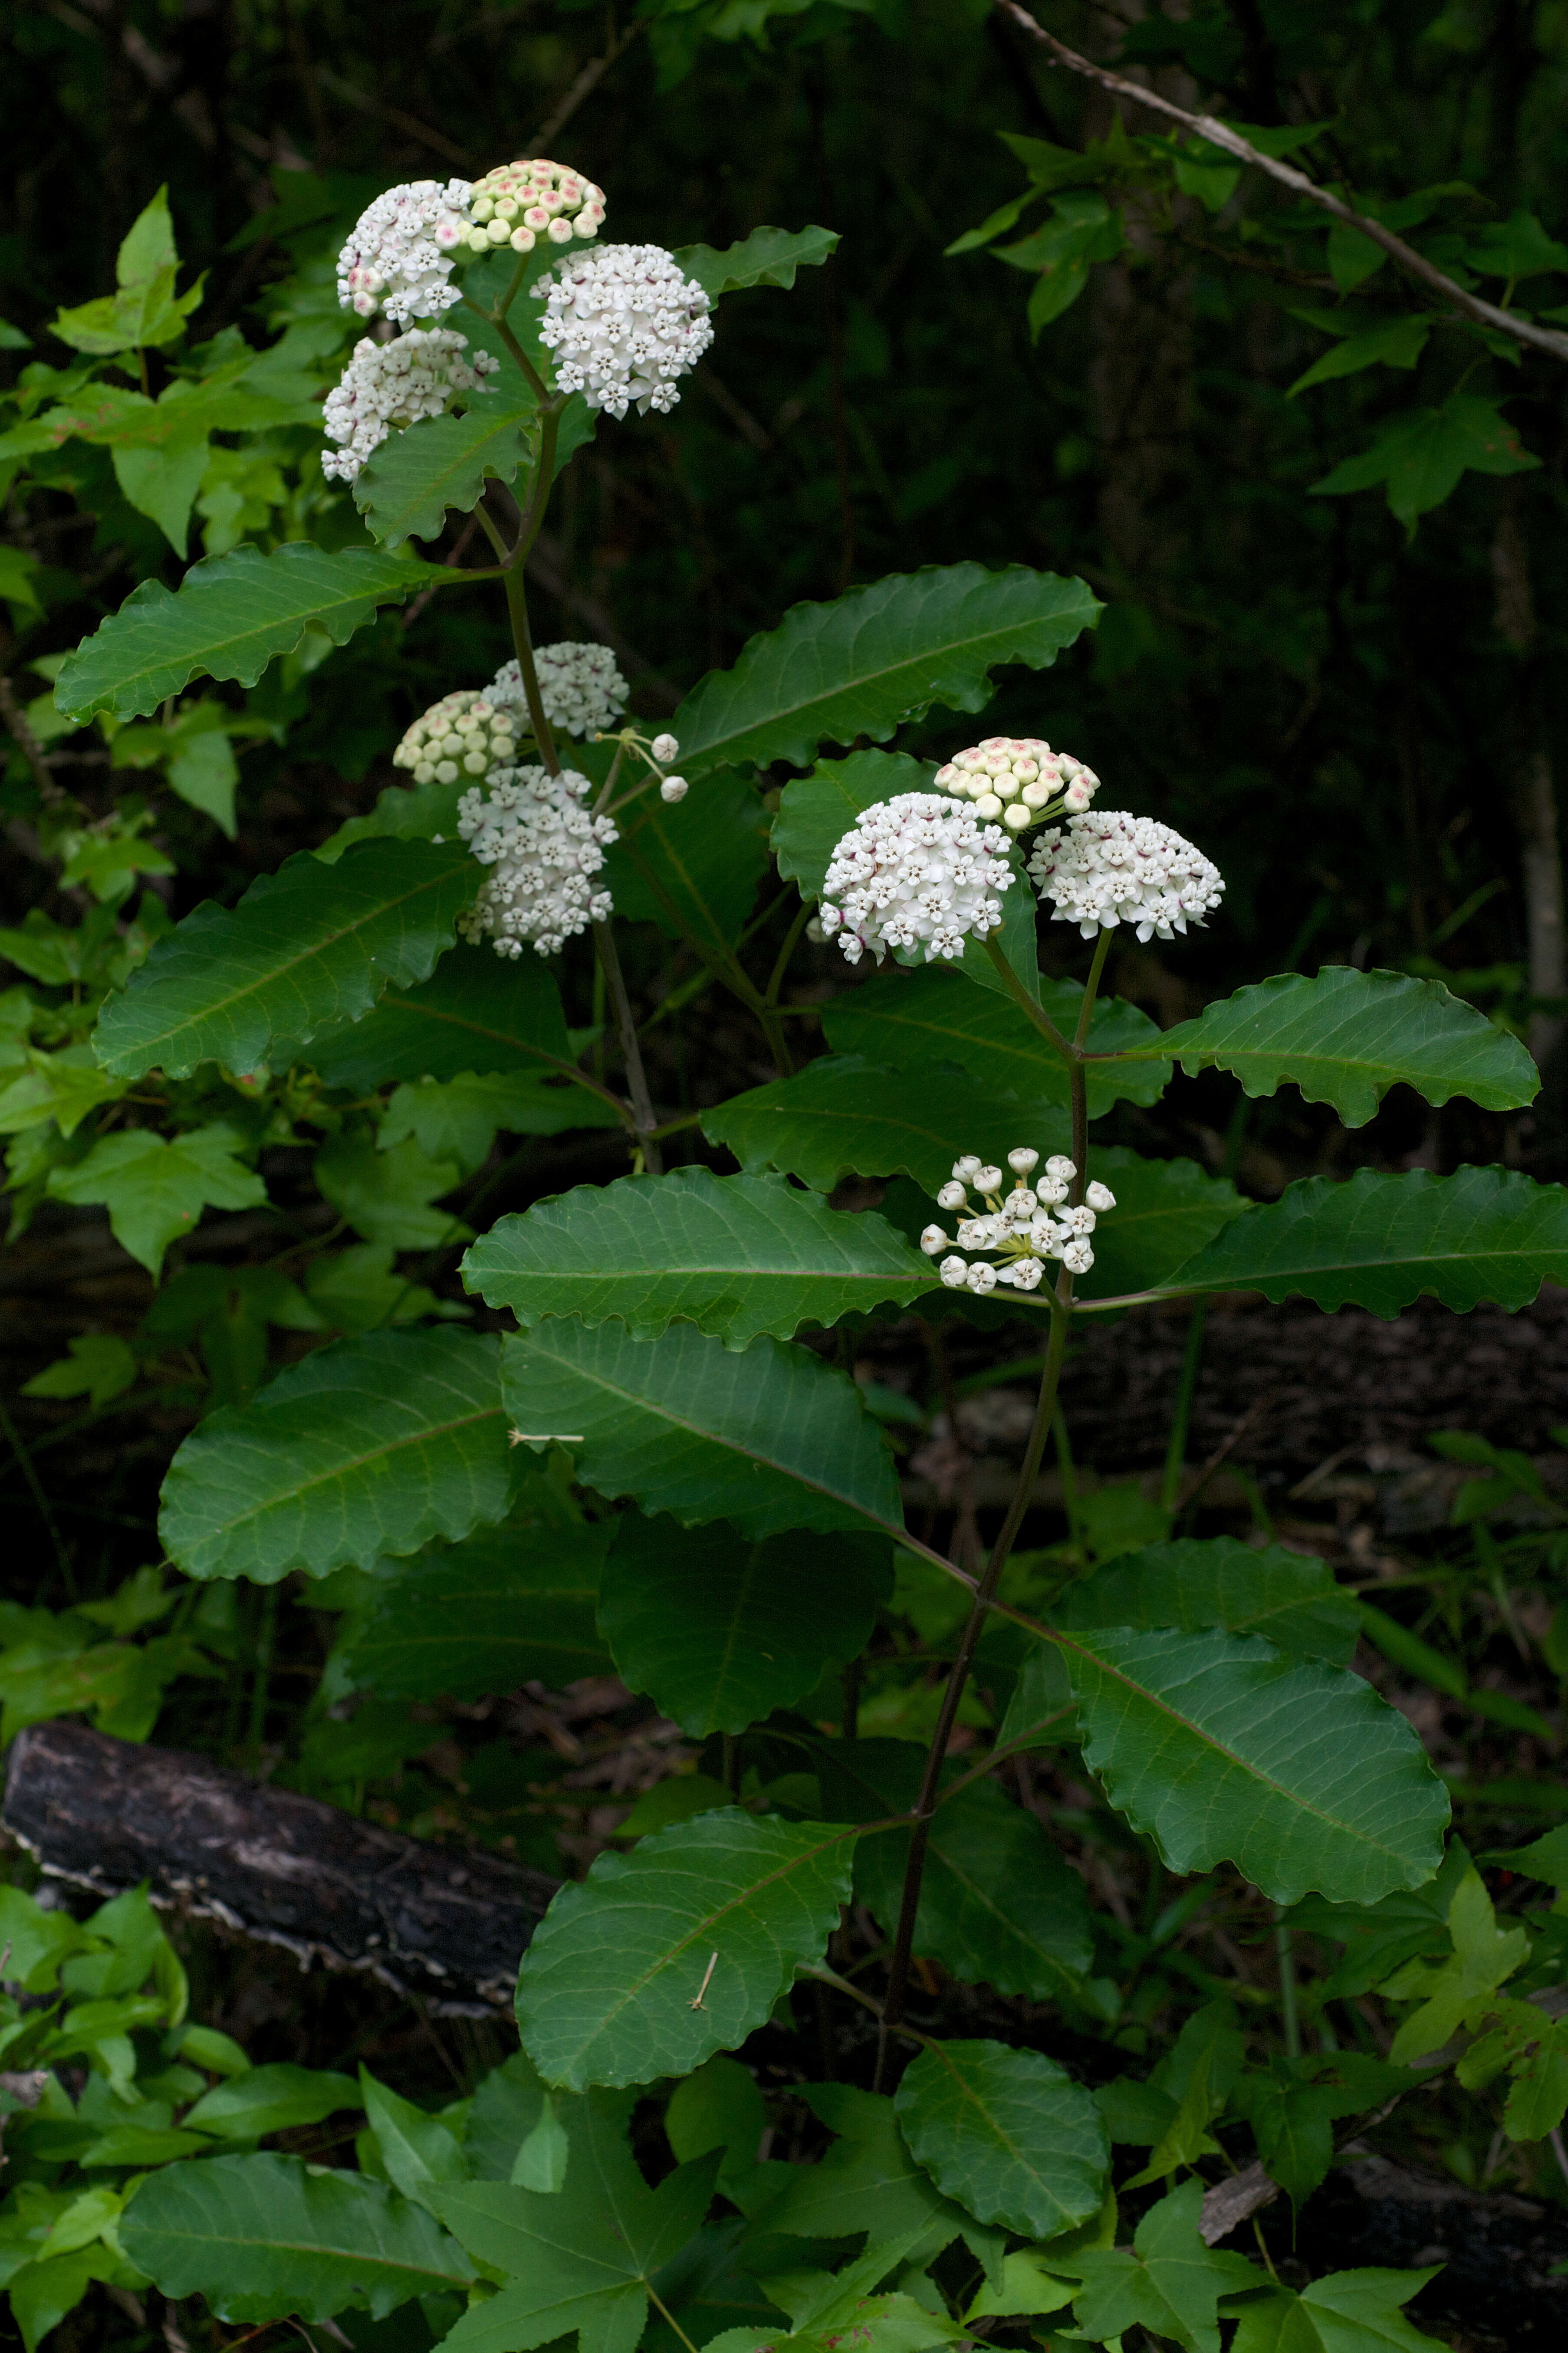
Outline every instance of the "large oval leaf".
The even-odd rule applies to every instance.
[[[1394,1083],[1406,1083],[1436,1106],[1458,1093],[1491,1110],[1516,1107],[1532,1102],[1542,1082],[1523,1043],[1454,996],[1439,982],[1386,971],[1361,972],[1348,966],[1326,966],[1314,977],[1285,973],[1247,987],[1163,1035],[1157,1051],[1178,1059],[1189,1075],[1211,1065],[1234,1072],[1249,1096],[1273,1094],[1283,1082],[1296,1083],[1308,1101],[1331,1103],[1347,1127],[1362,1126],[1373,1116],[1384,1092]]]
[[[929,1075],[899,1072],[856,1056],[827,1056],[811,1063],[794,1077],[743,1092],[701,1114],[704,1134],[731,1150],[747,1171],[773,1166],[798,1176],[821,1191],[830,1191],[845,1175],[909,1176],[929,1195],[950,1178],[955,1158],[967,1152],[1001,1163],[1013,1146],[1028,1144],[1044,1154],[1066,1150],[1071,1136],[1067,1113],[1058,1104],[1002,1098],[982,1081],[950,1071],[937,1087]]]
[[[538,1071],[542,1063],[570,1064],[571,1053],[557,981],[544,960],[532,956],[511,963],[479,946],[458,945],[443,956],[430,977],[412,988],[387,990],[368,1015],[316,1031],[307,1058],[328,1085],[361,1089],[429,1077],[444,1082],[468,1074]]]
[[[273,657],[296,649],[309,627],[341,646],[385,603],[400,603],[415,587],[460,579],[463,575],[410,557],[368,548],[325,549],[304,541],[286,543],[267,554],[248,544],[192,565],[174,594],[153,577],[142,582],[116,612],[67,658],[56,684],[56,702],[60,712],[79,723],[101,710],[122,721],[147,715],[198,675],[253,686]]]
[[[928,2043],[908,2068],[895,2099],[898,2119],[911,2150],[943,2192],[984,2222],[998,2224],[1033,2239],[1049,2239],[1095,2213],[1103,2196],[1110,2153],[1102,2119],[1091,2095],[1047,2056],[991,2042],[962,2040]]]
[[[562,1528],[509,1525],[477,1531],[451,1549],[416,1560],[377,1580],[368,1618],[347,1652],[343,1668],[353,1685],[389,1696],[427,1700],[447,1694],[462,1701],[511,1692],[534,1680],[555,1691],[576,1679],[606,1672],[613,1662],[595,1629],[600,1571],[610,1530],[582,1525]]]
[[[1263,1636],[1282,1652],[1348,1667],[1355,1651],[1361,1622],[1355,1598],[1339,1587],[1331,1568],[1316,1555],[1297,1554],[1275,1544],[1258,1550],[1231,1536],[1207,1540],[1180,1539],[1153,1545],[1118,1558],[1067,1587],[1057,1608],[1058,1623],[1075,1630],[1093,1628],[1171,1629],[1190,1632],[1208,1628]]]
[[[522,1959],[516,2012],[524,2048],[547,2082],[576,2090],[687,2074],[715,2051],[733,2048],[766,2020],[798,1969],[817,1959],[849,1894],[853,1831],[829,1823],[790,1824],[728,1808],[646,1837],[629,1855],[601,1854],[583,1883],[565,1886],[555,1897]]]
[[[1070,1099],[1065,1060],[1012,997],[992,991],[977,992],[963,974],[930,965],[904,976],[891,973],[846,992],[823,1008],[823,1031],[835,1052],[855,1053],[910,1072],[955,1063],[998,1092],[1067,1104]],[[1121,1099],[1146,1104],[1157,1101],[1170,1075],[1169,1063],[1156,1058],[1146,1062],[1089,1062],[1086,1073],[1089,1117],[1098,1117]],[[1148,1017],[1123,999],[1097,1001],[1088,1042],[1091,1052],[1116,1054],[1152,1045],[1161,1036]],[[1041,979],[1039,1001],[1057,1029],[1070,1039],[1076,1029],[1083,991],[1077,981]]]
[[[601,1585],[598,1623],[627,1686],[652,1697],[660,1710],[697,1738],[719,1729],[734,1735],[813,1689],[826,1668],[858,1657],[891,1588],[890,1552],[887,1541],[789,1532],[755,1544],[722,1523],[685,1533],[665,1516],[651,1521],[628,1513],[619,1522]]]
[[[356,2173],[310,2167],[297,2158],[259,2153],[163,2166],[142,2179],[119,2224],[120,2240],[129,2261],[172,2299],[197,2294],[226,2322],[257,2322],[290,2317],[319,2323],[353,2306],[378,2318],[420,2295],[465,2290],[477,2275],[465,2252],[427,2212],[384,2185]]]
[[[901,1504],[892,1461],[855,1384],[806,1350],[762,1337],[739,1356],[689,1325],[674,1325],[656,1342],[637,1342],[616,1324],[587,1330],[577,1319],[552,1319],[505,1344],[502,1388],[513,1424],[528,1437],[559,1436],[571,1445],[581,1482],[609,1497],[631,1496],[647,1514],[668,1511],[685,1526],[724,1518],[756,1540],[792,1527],[823,1531],[879,1526],[902,1532]]]
[[[1310,1889],[1338,1901],[1365,1904],[1423,1883],[1438,1869],[1449,1801],[1410,1725],[1357,1676],[1322,1664],[1288,1660],[1262,1640],[1215,1632],[1186,1633],[1115,1629],[1065,1635],[1060,1641],[1084,1735],[1084,1759],[1100,1777],[1113,1805],[1156,1841],[1168,1868],[1184,1874],[1229,1860],[1277,1903],[1293,1903]]]
[[[903,720],[921,716],[939,701],[956,711],[979,712],[990,697],[990,670],[1005,662],[1045,668],[1097,617],[1101,607],[1083,583],[1014,565],[997,574],[971,563],[889,576],[828,603],[795,606],[778,629],[750,640],[731,670],[708,673],[669,723],[681,745],[681,768],[691,775],[722,763],[807,765],[823,741],[851,744],[860,733],[884,742]]]
[[[605,1187],[584,1187],[501,1220],[468,1250],[463,1263],[464,1282],[493,1306],[510,1307],[525,1329],[545,1317],[578,1314],[589,1325],[617,1317],[637,1338],[655,1338],[676,1320],[688,1321],[740,1350],[763,1332],[786,1340],[806,1323],[830,1327],[850,1308],[868,1311],[889,1302],[904,1306],[931,1288],[931,1262],[876,1213],[838,1213],[777,1176],[718,1176],[698,1165],[662,1176],[625,1177]]]
[[[768,861],[768,818],[756,786],[730,768],[705,777],[700,788],[674,806],[648,796],[622,818],[621,838],[606,852],[605,874],[617,914],[633,921],[651,921],[669,937],[689,939],[700,954],[722,960],[746,924]]]
[[[136,1079],[156,1065],[173,1078],[188,1076],[203,1060],[217,1060],[237,1074],[254,1072],[282,1040],[306,1041],[328,1024],[353,1021],[370,1008],[386,985],[424,981],[455,936],[456,920],[475,895],[479,869],[462,846],[382,839],[355,845],[331,867],[303,851],[253,883],[232,912],[205,902],[153,949],[124,991],[108,999],[93,1043],[100,1064],[115,1075]]]
[[[1300,1293],[1328,1311],[1352,1303],[1389,1320],[1423,1294],[1464,1313],[1485,1300],[1515,1311],[1534,1300],[1543,1282],[1568,1283],[1568,1187],[1537,1183],[1519,1172],[1471,1166],[1446,1177],[1420,1170],[1390,1176],[1363,1169],[1343,1183],[1318,1176],[1289,1186],[1278,1201],[1247,1212],[1169,1277],[1163,1287],[1173,1293],[1252,1289],[1275,1302]]]
[[[183,1442],[164,1480],[159,1533],[171,1558],[190,1577],[240,1577],[272,1584],[296,1567],[319,1577],[343,1564],[368,1567],[382,1555],[400,1556],[418,1550],[434,1536],[459,1539],[479,1523],[500,1521],[508,1506],[508,1450],[499,1383],[500,1345],[495,1339],[446,1330],[373,1334],[328,1345],[277,1377],[247,1407],[219,1409]]]

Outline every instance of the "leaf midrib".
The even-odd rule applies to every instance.
[[[367,1451],[289,1489],[286,1494],[274,1494],[221,1524],[221,1533],[228,1536],[285,1503],[293,1504],[318,1488],[357,1472],[370,1463],[388,1460],[406,1449],[458,1434],[491,1418],[504,1419],[504,1407],[492,1405],[441,1424],[429,1424],[386,1445]],[[302,1401],[297,1398],[279,1401],[285,1407]]]

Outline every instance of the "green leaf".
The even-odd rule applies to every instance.
[[[931,1824],[912,1946],[964,1982],[989,1982],[1002,1994],[1051,2000],[1089,1967],[1093,1951],[1083,1880],[1067,1864],[1035,1815],[1016,1805],[994,1781],[983,1780],[940,1802]],[[817,1745],[824,1808],[846,1818],[865,1820],[910,1813],[915,1802],[923,1766],[922,1751],[911,1742],[875,1739]],[[863,1835],[856,1852],[856,1894],[890,1931],[898,1921],[910,1843],[907,1828]]]
[[[598,1621],[623,1679],[697,1738],[719,1730],[735,1734],[813,1689],[826,1666],[857,1657],[871,1632],[878,1609],[891,1594],[891,1557],[886,1541],[792,1532],[751,1545],[722,1522],[687,1534],[668,1520],[627,1515],[620,1519],[602,1578]]]
[[[1312,1888],[1335,1900],[1371,1903],[1394,1889],[1416,1887],[1437,1870],[1449,1801],[1409,1724],[1355,1675],[1320,1663],[1288,1660],[1261,1640],[1222,1633],[1095,1630],[1062,1638],[1066,1663],[1084,1732],[1084,1760],[1100,1778],[1112,1805],[1156,1842],[1170,1870],[1188,1873],[1229,1859],[1276,1902],[1291,1903]]]
[[[772,1166],[800,1176],[818,1191],[830,1192],[845,1175],[909,1176],[930,1196],[950,1178],[956,1156],[968,1151],[1002,1162],[1007,1150],[1026,1142],[1046,1154],[1068,1148],[1068,1118],[1058,1104],[1002,1097],[982,1080],[953,1072],[935,1091],[929,1076],[891,1071],[858,1056],[827,1056],[811,1063],[793,1077],[743,1092],[701,1113],[702,1130],[711,1142],[726,1146],[748,1173]]]
[[[272,1584],[297,1567],[317,1577],[342,1565],[369,1567],[381,1555],[407,1556],[437,1535],[456,1541],[480,1523],[500,1521],[506,1508],[509,1472],[498,1378],[498,1344],[494,1339],[441,1330],[373,1334],[331,1344],[277,1377],[250,1405],[213,1413],[181,1446],[164,1481],[160,1531],[168,1554],[189,1577],[241,1577]]]
[[[157,524],[178,556],[185,556],[189,515],[210,461],[210,448],[205,435],[195,420],[186,431],[157,447],[115,447],[111,455],[118,484],[131,505]]]
[[[620,839],[605,852],[605,879],[618,915],[631,921],[652,921],[668,936],[687,939],[704,955],[722,964],[748,920],[768,859],[768,818],[755,786],[731,768],[705,776],[700,787],[679,803],[666,806],[657,796],[647,797],[622,821]]]
[[[475,895],[474,862],[460,846],[384,840],[363,843],[329,868],[305,851],[289,858],[276,873],[259,876],[232,912],[205,902],[155,945],[122,991],[105,1004],[94,1039],[99,1060],[113,1075],[135,1078],[160,1065],[170,1077],[187,1077],[203,1060],[216,1060],[239,1075],[256,1071],[279,1045],[366,1013],[387,984],[424,980],[453,937],[457,917]]]
[[[1289,386],[1286,397],[1292,397],[1319,383],[1345,377],[1379,364],[1407,370],[1415,368],[1427,342],[1434,322],[1429,318],[1415,314],[1394,316],[1352,332],[1332,345]]]
[[[1249,1207],[1226,1179],[1210,1176],[1193,1159],[1153,1160],[1121,1146],[1092,1146],[1089,1156],[1089,1174],[1111,1187],[1118,1206],[1101,1217],[1093,1236],[1094,1266],[1076,1282],[1076,1297],[1081,1302],[1108,1299],[1155,1287],[1173,1278],[1187,1261]]]
[[[22,1386],[22,1395],[57,1398],[86,1395],[91,1408],[98,1409],[131,1387],[136,1378],[136,1359],[128,1343],[116,1335],[88,1334],[72,1336],[67,1343],[68,1355],[53,1362]]]
[[[1247,1211],[1166,1280],[1170,1291],[1256,1290],[1275,1303],[1299,1293],[1328,1311],[1353,1303],[1388,1320],[1424,1294],[1462,1313],[1487,1300],[1513,1310],[1531,1303],[1545,1282],[1568,1282],[1568,1191],[1496,1166],[1468,1166],[1445,1177],[1419,1170],[1388,1176],[1363,1168],[1343,1183],[1319,1176],[1290,1185],[1278,1201]]]
[[[476,2274],[462,2248],[426,2213],[386,2188],[354,2173],[310,2168],[298,2158],[264,2154],[182,2162],[153,2171],[142,2181],[118,2228],[128,2259],[173,2299],[199,2294],[220,2319],[235,2322],[295,2317],[307,2323],[323,2321],[352,2306],[378,2318],[418,2295],[467,2289]]]
[[[1317,1556],[1296,1554],[1277,1544],[1257,1550],[1231,1536],[1205,1540],[1183,1539],[1150,1546],[1068,1585],[1056,1608],[1057,1621],[1072,1631],[1114,1627],[1145,1630],[1166,1628],[1191,1633],[1206,1628],[1266,1638],[1282,1653],[1350,1666],[1361,1623],[1355,1599],[1339,1588],[1331,1569]]]
[[[248,544],[192,566],[174,594],[153,577],[140,583],[121,607],[68,656],[56,682],[56,705],[67,716],[80,723],[102,709],[122,721],[147,715],[199,674],[253,686],[274,657],[295,650],[309,628],[341,646],[384,603],[401,603],[413,589],[455,577],[444,567],[376,550],[350,547],[332,553],[306,542],[289,542],[267,555]]]
[[[548,2083],[574,2088],[648,2083],[662,2074],[685,2075],[717,2050],[733,2048],[765,2021],[798,1969],[816,1960],[849,1893],[852,1831],[833,1824],[793,1824],[725,1809],[652,1834],[627,1855],[600,1854],[584,1880],[558,1893],[524,1955],[518,1980],[517,2014],[524,2048]]]
[[[695,278],[714,302],[725,294],[754,287],[794,288],[797,268],[825,264],[840,242],[840,233],[813,226],[795,232],[763,226],[721,251],[699,244],[676,249],[670,257],[688,278]]]
[[[1286,1082],[1298,1085],[1308,1102],[1331,1103],[1348,1128],[1367,1124],[1391,1084],[1408,1084],[1436,1106],[1461,1093],[1489,1110],[1530,1103],[1540,1090],[1539,1073],[1521,1042],[1456,997],[1439,982],[1328,965],[1314,979],[1289,973],[1242,989],[1161,1036],[1156,1046],[1132,1049],[1178,1060],[1190,1076],[1209,1066],[1232,1071],[1250,1097],[1272,1094]]]
[[[313,1173],[323,1197],[364,1240],[398,1249],[432,1250],[470,1238],[473,1229],[430,1204],[457,1186],[461,1174],[456,1161],[432,1162],[412,1136],[384,1151],[369,1137],[340,1134],[317,1153]]]
[[[1434,1968],[1417,1958],[1407,1962],[1381,1989],[1389,1999],[1418,2000],[1420,2006],[1403,2021],[1388,2054],[1394,2065],[1405,2065],[1443,2046],[1465,2021],[1472,2004],[1490,1995],[1530,1957],[1531,1938],[1523,1926],[1498,1929],[1493,1905],[1478,1871],[1472,1866],[1461,1880],[1449,1905],[1447,1923],[1453,1948],[1451,1957]]]
[[[847,2232],[866,2232],[868,2245],[913,2232],[912,2254],[929,2260],[967,2230],[964,2211],[939,2194],[927,2173],[914,2162],[899,2124],[893,2099],[837,2083],[801,2086],[800,2097],[837,2138],[816,2164],[797,2168],[780,2196],[765,2209],[766,2229],[805,2238],[837,2238]]]
[[[384,1153],[406,1141],[415,1141],[429,1159],[453,1161],[465,1176],[477,1172],[488,1156],[499,1130],[510,1134],[549,1135],[573,1130],[620,1126],[616,1111],[593,1092],[538,1065],[521,1072],[467,1072],[446,1083],[430,1079],[397,1086],[381,1123],[376,1144]]]
[[[1481,274],[1513,280],[1522,279],[1547,272],[1568,272],[1568,248],[1549,237],[1536,216],[1517,208],[1506,223],[1489,223],[1467,243],[1465,256],[1467,265]]]
[[[557,982],[543,958],[507,961],[479,946],[459,945],[442,957],[430,977],[413,988],[387,990],[367,1016],[336,1021],[312,1034],[309,1059],[327,1084],[361,1090],[393,1081],[454,1080],[468,1073],[537,1071],[542,1061],[570,1067],[572,1058]]]
[[[432,2201],[465,2247],[502,2281],[495,2296],[471,2306],[443,2341],[455,2353],[520,2353],[578,2332],[582,2353],[634,2353],[647,2320],[649,2280],[667,2266],[698,2231],[711,2196],[718,2158],[710,2155],[677,2170],[650,2191],[627,2148],[621,2126],[596,2104],[575,2100],[563,2104],[570,2153],[563,2189],[546,2194],[510,2184],[477,2182],[436,2192]]]
[[[428,2191],[436,2185],[465,2179],[467,2170],[462,2148],[448,2125],[379,2084],[362,2064],[360,2071],[361,2103],[379,2157],[395,2188],[416,2203],[429,2204]]]
[[[605,1672],[613,1663],[595,1628],[601,1568],[609,1529],[508,1526],[479,1530],[448,1551],[420,1558],[375,1583],[368,1619],[347,1650],[343,1670],[353,1684],[386,1696],[426,1700],[447,1695],[465,1701],[514,1690],[535,1680],[556,1691],[579,1678]]]
[[[194,2104],[183,2120],[184,2128],[230,2140],[254,2141],[270,2134],[317,2123],[341,2110],[360,2110],[359,2086],[352,2077],[283,2063],[250,2068],[215,2087]]]
[[[1240,2307],[1230,2353],[1442,2353],[1441,2342],[1417,2330],[1399,2309],[1433,2277],[1441,2265],[1424,2270],[1398,2272],[1372,2268],[1331,2274],[1312,2283],[1301,2295],[1279,2287]]]
[[[751,639],[730,670],[708,673],[668,723],[681,745],[682,769],[692,776],[723,763],[808,765],[824,740],[849,745],[861,733],[884,742],[902,721],[921,717],[938,701],[956,711],[979,711],[990,697],[990,670],[1006,662],[1045,668],[1095,619],[1101,607],[1083,584],[1012,565],[999,574],[964,564],[889,577],[826,604],[795,606],[777,630]]]
[[[178,256],[164,183],[141,212],[119,246],[116,262],[116,282],[121,289],[153,280],[162,270],[177,263]]]
[[[774,2348],[790,2348],[793,2353],[838,2353],[847,2338],[868,2353],[927,2353],[927,2348],[962,2339],[965,2332],[947,2313],[902,2292],[874,2294],[878,2282],[898,2274],[910,2258],[910,2243],[901,2238],[870,2246],[864,2255],[837,2274],[809,2268],[767,2278],[762,2284],[765,2294],[789,2312],[793,2326],[787,2335],[766,2324],[734,2327],[710,2342],[705,2353],[774,2353]]]
[[[447,785],[437,782],[417,786],[398,783],[384,787],[368,813],[344,820],[328,839],[315,847],[312,854],[324,863],[335,864],[346,849],[358,840],[392,836],[403,839],[451,839],[458,833],[458,804],[475,780],[466,776]]]
[[[819,1531],[903,1526],[893,1464],[852,1380],[806,1351],[762,1337],[740,1356],[689,1325],[673,1325],[658,1342],[636,1342],[614,1324],[589,1330],[574,1319],[552,1319],[506,1343],[502,1382],[509,1418],[528,1435],[570,1433],[578,1479],[607,1497],[631,1496],[647,1514],[668,1510],[684,1526],[723,1517],[753,1540],[793,1527]]]
[[[205,1205],[231,1210],[258,1207],[268,1198],[264,1180],[233,1155],[242,1140],[233,1128],[219,1123],[165,1140],[148,1129],[125,1130],[99,1139],[82,1161],[51,1170],[47,1187],[50,1197],[78,1204],[101,1204],[109,1209],[110,1229],[121,1245],[157,1279],[169,1242],[194,1230]]]
[[[1100,2205],[1110,2162],[1110,2148],[1100,2113],[1091,2096],[1048,2057],[987,2041],[955,2040],[928,2043],[908,2068],[895,2099],[898,2119],[912,2152],[942,2190],[982,2221],[1045,2240],[1088,2219]]]
[[[167,771],[170,786],[182,799],[213,819],[231,841],[237,833],[235,806],[238,779],[238,767],[231,739],[220,727],[192,733],[171,758]]]
[[[1069,1099],[1066,1063],[1011,996],[972,987],[965,974],[930,966],[907,974],[889,974],[847,991],[823,1007],[823,1032],[835,1053],[858,1054],[904,1071],[931,1071],[954,1062],[994,1093],[1067,1105]],[[1169,1082],[1170,1063],[1152,1058],[1126,1064],[1090,1061],[1086,1071],[1089,1118],[1098,1118],[1121,1100],[1152,1105]],[[1110,1055],[1152,1048],[1160,1034],[1147,1016],[1123,999],[1100,999],[1094,1008],[1088,1046],[1090,1054]],[[1075,981],[1041,979],[1039,1002],[1060,1033],[1070,1039],[1076,1028],[1082,991]],[[784,803],[797,786],[785,787]]]
[[[1216,2306],[1221,2295],[1267,2285],[1266,2275],[1237,2255],[1209,2251],[1197,2232],[1205,2185],[1195,2179],[1165,2197],[1142,2218],[1131,2249],[1085,2250],[1060,2263],[1063,2271],[1078,2274],[1083,2283],[1075,2303],[1074,2318],[1086,2335],[1099,2341],[1121,2337],[1140,2324],[1194,2353],[1221,2353]]]
[[[1501,401],[1455,392],[1439,408],[1417,407],[1400,415],[1385,427],[1371,448],[1343,461],[1310,489],[1315,495],[1343,495],[1385,483],[1389,508],[1410,531],[1421,514],[1445,502],[1467,470],[1504,476],[1539,468],[1542,459],[1522,449],[1515,429],[1501,417]]]
[[[931,1262],[875,1212],[840,1213],[775,1176],[719,1177],[698,1165],[665,1176],[624,1177],[605,1187],[584,1187],[500,1220],[469,1250],[463,1262],[464,1282],[494,1307],[510,1307],[524,1330],[544,1318],[574,1315],[592,1326],[617,1317],[635,1339],[655,1339],[679,1318],[721,1338],[730,1349],[745,1349],[761,1332],[786,1340],[807,1323],[829,1328],[852,1308],[869,1311],[889,1302],[905,1306],[931,1288]]]

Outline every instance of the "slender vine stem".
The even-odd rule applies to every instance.
[[[997,1588],[1029,1505],[1055,1417],[1072,1304],[1073,1275],[1064,1266],[1056,1286],[1056,1304],[1033,1424],[1011,1501],[977,1586],[944,1691],[912,1816],[909,1852],[891,1955],[878,2052],[877,2088],[881,2088],[890,2036],[901,2016],[931,1825],[939,1800],[942,1769],[980,1634],[995,1603]],[[1034,1011],[1057,1039],[1068,1061],[1072,1113],[1074,1175],[1068,1193],[1072,1206],[1081,1203],[1087,1180],[1087,1082],[1080,1045],[1068,1046],[1036,1007]],[[1087,1036],[1110,935],[1102,931],[1085,987],[1079,1024],[1079,1039]],[[998,969],[1015,982],[1018,976],[989,940]],[[1016,992],[1028,1004],[1021,982]]]

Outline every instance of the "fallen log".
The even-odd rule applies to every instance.
[[[483,1850],[453,1850],[365,1822],[313,1799],[253,1782],[194,1754],[127,1743],[64,1718],[23,1731],[12,1745],[0,1821],[50,1876],[106,1897],[146,1881],[153,1901],[292,1951],[302,1965],[366,1972],[397,1992],[424,1999],[435,2014],[484,2016],[510,2010],[518,1962],[558,1883]]]

